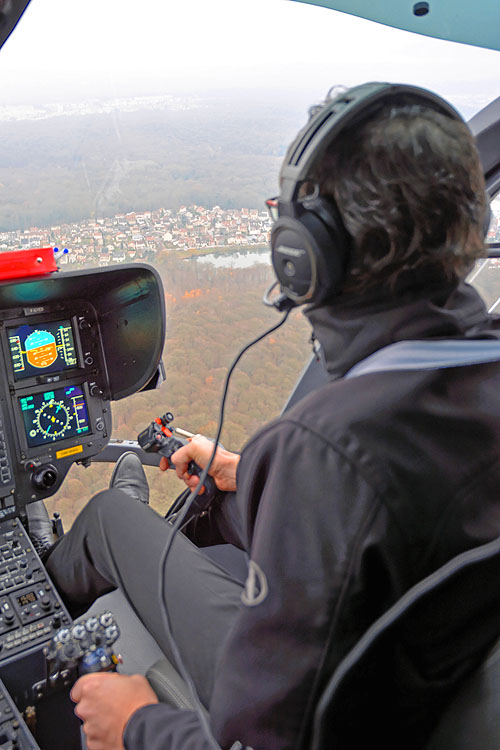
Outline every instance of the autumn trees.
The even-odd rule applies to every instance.
[[[152,419],[168,410],[175,414],[175,425],[214,437],[216,430],[223,382],[228,366],[244,344],[279,320],[277,313],[261,304],[263,291],[272,279],[270,265],[259,265],[243,270],[202,270],[195,259],[188,260],[170,255],[160,260],[158,267],[165,287],[167,316],[167,334],[163,358],[168,379],[158,390],[139,393],[112,405],[114,438],[133,439]],[[258,344],[244,356],[233,376],[228,396],[222,442],[230,450],[239,451],[252,434],[280,412],[310,352],[308,325],[299,310],[293,312],[285,326]],[[59,510],[67,527],[91,495],[107,486],[113,467],[98,463],[89,468],[73,467],[58,494],[48,502],[50,510]],[[183,487],[173,472],[163,473],[156,469],[147,469],[153,506],[164,512]]]

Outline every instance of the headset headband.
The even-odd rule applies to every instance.
[[[357,86],[347,90],[322,107],[299,133],[287,152],[280,174],[280,215],[294,215],[292,204],[296,199],[301,183],[310,175],[312,167],[321,157],[332,141],[355,120],[362,114],[363,118],[368,117],[381,103],[385,104],[408,97],[414,103],[421,103],[451,117],[453,119],[463,121],[459,113],[448,103],[437,95],[422,88],[401,84],[379,83],[375,82]]]

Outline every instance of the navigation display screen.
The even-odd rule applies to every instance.
[[[78,364],[72,327],[69,320],[47,322],[36,326],[25,324],[7,330],[15,381],[26,378],[77,367]]]
[[[68,386],[43,393],[24,396],[19,399],[28,445],[34,447],[90,432],[88,412],[84,394],[79,386]]]

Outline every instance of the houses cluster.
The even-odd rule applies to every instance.
[[[91,219],[44,228],[32,227],[28,229],[0,232],[0,251],[53,246],[68,248],[69,253],[60,258],[60,263],[70,263],[100,265],[150,259],[158,252],[171,249],[186,250],[233,245],[256,245],[268,242],[271,223],[267,212],[244,208],[227,210],[216,206],[210,209],[195,205],[181,208],[177,211],[167,209],[119,214],[111,217]]]
[[[69,253],[59,258],[59,263],[101,265],[139,260],[152,260],[157,252],[174,249],[184,251],[215,247],[260,245],[268,243],[271,222],[267,212],[246,208],[236,209],[208,208],[195,205],[182,207],[177,211],[162,208],[152,211],[121,213],[114,216],[91,219],[44,228],[34,227],[27,229],[0,232],[0,252],[5,251],[50,246],[69,249]],[[500,241],[500,204],[494,200],[488,242]]]

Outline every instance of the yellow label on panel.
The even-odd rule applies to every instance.
[[[83,452],[83,445],[79,445],[74,447],[73,447],[62,450],[57,452],[56,454],[56,458],[58,459],[69,456],[74,454]]]

